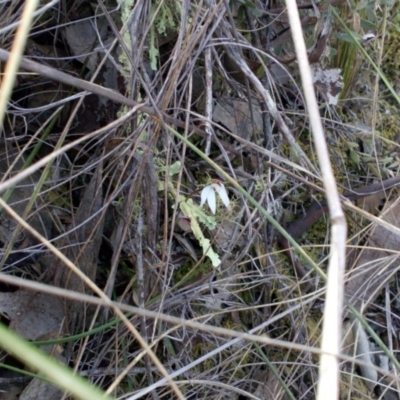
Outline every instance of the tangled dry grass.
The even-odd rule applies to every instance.
[[[25,44],[23,58],[3,121],[0,147],[3,198],[18,215],[11,218],[4,205],[0,213],[0,240],[3,246],[0,306],[5,324],[28,340],[40,343],[43,349],[116,399],[314,399],[319,378],[318,367],[324,304],[326,259],[329,252],[329,224],[321,211],[315,225],[306,221],[325,196],[301,87],[284,3],[208,1],[97,2],[60,0],[47,6],[41,2]],[[299,2],[305,38],[310,43],[308,58],[319,77],[314,82],[338,187],[346,193],[398,176],[398,149],[395,137],[399,116],[357,45],[331,33],[341,26],[324,4],[315,5]],[[377,219],[377,209],[394,207],[392,187],[364,196],[357,206],[347,204],[350,236],[349,249],[379,247],[378,254],[364,254],[361,265],[349,252],[347,280],[353,283],[345,293],[355,313],[344,312],[340,399],[397,398],[398,296],[397,243],[380,233],[368,234],[371,221],[398,231],[396,216]],[[40,379],[21,371],[25,366],[3,351],[0,384],[7,398],[68,398],[54,386],[38,389]],[[2,72],[11,52],[24,2],[0,1],[0,55]],[[200,203],[201,189],[215,182],[226,187],[231,202],[227,209],[217,195],[216,214]],[[350,28],[361,36],[368,29],[355,23],[357,16],[372,24],[366,6],[351,11],[340,1],[331,1]],[[393,44],[398,19],[387,20],[389,7],[375,12],[374,27]],[[278,221],[301,244],[295,249],[282,248],[279,229],[272,221]],[[359,287],[372,278],[379,258],[383,277],[360,294]],[[365,46],[379,67],[381,40]],[[289,227],[295,218],[305,218],[302,234],[296,237]],[[357,324],[357,312],[370,322],[373,332]],[[335,66],[347,72],[341,98],[342,80]],[[264,214],[253,206],[248,194],[264,208]],[[363,353],[379,355],[380,363]],[[20,369],[10,375],[10,365]],[[232,181],[244,188],[245,196]],[[32,233],[23,221],[40,234]],[[104,307],[107,298],[115,302]]]

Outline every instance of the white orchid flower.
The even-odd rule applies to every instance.
[[[230,202],[226,189],[224,185],[221,181],[217,180],[213,180],[213,183],[205,187],[204,188],[201,193],[201,202],[200,206],[203,206],[207,200],[207,202],[213,214],[215,214],[216,210],[216,199],[215,192],[217,192],[223,203],[228,209]]]

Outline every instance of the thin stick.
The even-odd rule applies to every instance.
[[[213,106],[212,101],[213,103],[212,86],[212,71],[211,50],[209,46],[205,50],[205,55],[206,89],[206,95],[205,118],[206,116],[205,123],[205,130],[207,133],[205,153],[208,157],[210,154],[211,142],[211,138],[213,134],[213,130],[210,121],[212,121]]]
[[[38,0],[27,0],[21,18],[21,23],[17,31],[15,39],[13,43],[10,56],[6,65],[2,81],[0,87],[1,87],[0,94],[0,133],[2,129],[4,117],[15,81],[26,42],[32,22],[34,12],[37,6]]]
[[[337,400],[339,396],[339,363],[338,356],[340,352],[344,282],[345,262],[345,254],[347,230],[346,221],[341,206],[340,199],[332,169],[326,142],[313,85],[311,73],[297,6],[295,0],[286,0],[288,14],[301,75],[305,98],[309,113],[312,131],[326,192],[332,225],[327,288],[321,347],[322,352],[319,373],[319,379],[317,393],[317,400]],[[326,18],[330,17],[329,12]]]

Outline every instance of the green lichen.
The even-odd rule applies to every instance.
[[[208,274],[214,269],[209,260],[206,260],[199,264],[195,264],[193,261],[189,260],[184,262],[181,266],[174,271],[173,280],[175,283],[175,289],[183,286],[189,282],[195,281]]]
[[[391,83],[394,87],[397,92],[399,91],[400,87],[400,6],[398,2],[389,13],[392,17],[387,30],[386,34],[387,38],[385,41],[383,53],[384,55],[382,62],[382,67],[383,71],[390,79]]]

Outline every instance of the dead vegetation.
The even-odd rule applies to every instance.
[[[23,57],[2,124],[0,166],[2,199],[0,215],[1,273],[0,309],[3,323],[116,399],[315,399],[318,380],[319,349],[324,306],[326,261],[330,242],[326,200],[310,128],[284,2],[223,1],[219,2],[129,1],[59,1],[48,7],[41,1],[25,45]],[[299,2],[299,10],[334,173],[343,196],[349,228],[340,399],[398,399],[398,235],[397,172],[399,164],[397,137],[399,122],[398,105],[369,62],[381,66],[383,48],[396,49],[400,17],[398,8],[384,5],[379,10],[360,2],[352,10],[340,0],[330,1],[362,46],[343,29],[327,3]],[[36,368],[26,368],[17,353],[6,348],[1,354],[0,399],[64,399],[71,395],[36,375]],[[8,62],[25,2],[0,1],[0,62],[3,91]],[[398,59],[387,52],[387,64],[398,65]],[[281,234],[281,225],[300,245]],[[367,51],[372,60],[366,59],[360,47]],[[374,30],[374,38],[362,36]]]

